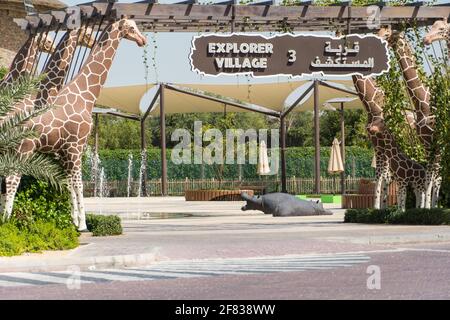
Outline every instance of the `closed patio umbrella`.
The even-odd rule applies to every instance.
[[[334,138],[331,149],[330,157],[328,165],[328,172],[329,174],[333,174],[333,195],[335,192],[335,178],[334,174],[336,174],[340,173],[344,171],[344,168],[341,155],[339,144],[339,141],[335,138]]]
[[[258,160],[258,174],[261,175],[266,175],[270,173],[271,172],[269,164],[267,147],[265,142],[264,140],[260,142]]]
[[[374,154],[372,159],[371,166],[371,167],[376,168],[376,155]]]

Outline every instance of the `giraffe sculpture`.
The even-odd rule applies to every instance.
[[[76,48],[78,44],[91,48],[95,40],[92,36],[92,29],[83,27],[80,29],[69,30],[62,38],[58,44],[43,71],[47,75],[44,79],[40,81],[37,96],[31,97],[27,97],[22,101],[16,104],[13,112],[29,111],[33,108],[43,106],[49,103],[49,99],[54,96],[60,89],[63,84]],[[6,199],[3,193],[0,200],[0,207],[4,206]],[[9,179],[17,179],[19,178],[11,176]],[[0,124],[4,119],[4,117],[0,119]]]
[[[441,177],[440,172],[440,165],[441,157],[440,150],[433,150],[433,144],[435,129],[435,116],[430,104],[431,97],[429,89],[421,80],[418,71],[418,67],[414,57],[413,51],[405,36],[404,32],[393,32],[390,27],[380,29],[379,36],[387,40],[394,51],[402,71],[402,75],[405,80],[408,93],[414,105],[415,111],[415,128],[421,142],[425,149],[428,161],[426,168],[427,175],[426,182],[425,209],[436,206],[439,193]]]
[[[121,39],[125,38],[136,42],[138,46],[146,45],[146,39],[139,31],[135,22],[125,18],[109,24],[94,47],[79,73],[73,78],[71,82],[62,88],[55,97],[50,99],[55,108],[33,119],[28,123],[28,127],[32,128],[39,134],[39,138],[24,140],[18,148],[18,153],[23,156],[27,156],[35,152],[40,152],[52,154],[59,158],[69,177],[72,206],[72,218],[74,223],[80,231],[87,230],[85,218],[81,169],[82,154],[92,127],[92,111],[96,100],[105,81]],[[6,177],[6,191],[4,215],[8,219],[11,213],[15,194],[21,178],[17,176]]]
[[[61,39],[54,51],[48,62],[44,68],[43,72],[46,76],[41,80],[37,91],[37,95],[27,97],[15,105],[12,114],[27,111],[44,106],[50,103],[50,99],[56,95],[63,85],[71,63],[76,47],[79,45],[91,48],[95,42],[92,33],[92,28],[87,28],[83,26],[79,29],[68,30]],[[4,120],[0,118],[0,123]]]
[[[53,53],[55,49],[53,44],[53,40],[47,34],[43,33],[37,33],[29,36],[29,37],[25,43],[18,52],[12,62],[8,72],[0,82],[0,88],[10,85],[21,76],[30,75],[32,71],[36,58],[38,51],[49,53]]]
[[[378,122],[382,119],[382,110],[379,106],[381,101],[377,101],[383,96],[379,89],[371,82],[375,81],[371,78],[364,78],[360,76],[353,76],[352,79],[357,90],[358,94],[364,105],[368,115],[366,130],[375,150],[376,174],[376,181],[375,194],[374,209],[380,209],[386,207],[387,203],[387,189],[392,179],[389,165],[389,161],[384,151],[384,147],[382,139],[380,139],[380,135],[375,133],[372,129],[376,127]]]
[[[45,67],[43,72],[46,76],[40,83],[34,103],[34,107],[38,108],[49,103],[50,98],[56,96],[64,84],[65,79],[68,72],[77,46],[80,45],[91,49],[94,44],[93,30],[89,27],[82,26],[80,29],[73,29],[66,32],[58,44],[53,54]]]
[[[385,124],[382,105],[384,105],[384,93],[376,84],[374,79],[369,77],[353,76],[352,78],[358,95],[369,114],[367,130],[376,150],[377,160],[377,191],[376,198],[380,198],[381,184],[389,182],[391,178],[397,182],[398,188],[398,207],[403,211],[405,211],[407,187],[411,186],[415,192],[416,198],[416,207],[424,207],[425,179],[426,173],[424,167],[418,163],[408,158],[400,149],[396,143],[394,138],[388,129]],[[389,174],[386,172],[389,167]]]
[[[430,30],[425,36],[423,40],[425,45],[431,45],[432,42],[440,40],[446,40],[447,44],[447,48],[450,50],[450,25],[445,19],[443,20],[439,20],[434,23]],[[450,54],[449,50],[448,54]]]

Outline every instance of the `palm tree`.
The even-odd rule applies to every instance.
[[[13,114],[14,105],[23,99],[35,90],[40,79],[21,78],[8,88],[0,88],[0,177],[4,177],[12,175],[26,175],[31,176],[39,180],[47,181],[52,186],[60,191],[67,187],[67,177],[61,166],[56,159],[48,155],[40,153],[35,153],[30,156],[20,156],[16,151],[22,140],[29,138],[36,138],[36,133],[32,130],[24,125],[33,118],[49,110],[52,106],[48,106],[28,112],[18,112]],[[3,216],[3,222],[10,217]]]

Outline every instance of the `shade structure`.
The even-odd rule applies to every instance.
[[[360,99],[356,98],[354,94],[346,93],[334,88],[319,86],[319,98],[318,102],[321,109],[325,110],[329,110],[331,104],[340,102],[344,101],[345,105],[345,109],[362,109],[364,108]],[[323,82],[327,84],[330,84],[336,87],[344,90],[355,91],[354,86],[352,81],[346,80],[332,80]],[[303,111],[309,111],[314,110],[314,97],[311,91],[311,93],[294,111],[300,112]]]
[[[333,174],[335,174],[340,173],[344,171],[344,168],[341,155],[339,144],[339,141],[335,138],[334,138],[331,149],[330,157],[328,165],[328,173]]]
[[[225,97],[262,106],[280,112],[294,102],[297,95],[301,95],[313,81],[297,80],[286,82],[231,84],[177,84],[178,86],[190,89],[195,89],[208,92],[218,97]],[[97,101],[97,105],[139,115],[145,112],[147,107],[143,98],[148,91],[155,91],[157,84],[107,87],[103,88]],[[178,113],[217,112],[242,112],[246,110],[220,103],[188,95],[170,90],[165,90],[165,114]],[[327,109],[322,105],[331,99],[338,97],[344,98],[351,96],[336,89],[320,86],[319,101],[321,108]],[[308,111],[314,108],[312,92],[292,111]],[[333,81],[330,82],[348,90],[353,90],[353,82],[346,80]],[[346,109],[364,108],[359,99],[354,99],[346,103]],[[150,114],[159,115],[159,109],[156,105]]]
[[[271,172],[268,157],[268,153],[267,146],[264,140],[260,142],[258,158],[258,174],[261,175],[266,175],[270,173]]]

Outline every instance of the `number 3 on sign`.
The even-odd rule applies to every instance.
[[[288,50],[288,62],[291,63],[295,62],[296,60],[296,51],[294,50]]]

